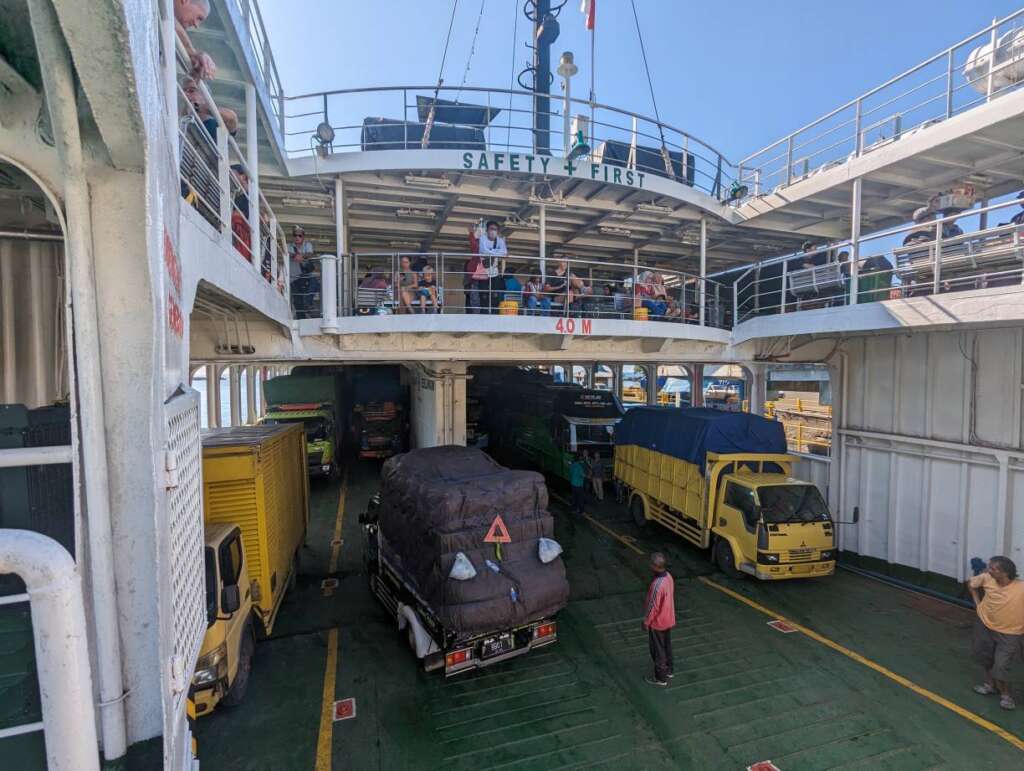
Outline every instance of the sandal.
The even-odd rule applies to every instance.
[[[974,692],[981,695],[994,695],[999,692],[991,685],[987,683],[976,685],[972,688]]]
[[[999,705],[1002,709],[1007,710],[1014,710],[1016,707],[1014,699],[1010,695],[1005,695],[1000,698]]]

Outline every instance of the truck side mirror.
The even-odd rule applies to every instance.
[[[221,610],[222,614],[231,615],[240,609],[240,596],[238,584],[223,586],[220,600]]]

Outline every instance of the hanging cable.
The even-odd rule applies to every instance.
[[[473,35],[469,54],[461,83],[455,99],[456,103],[458,101],[462,90],[466,83],[471,66],[472,59],[475,52],[475,47],[478,37],[481,22],[483,17],[486,0],[481,0],[478,17]]]
[[[648,84],[661,141],[661,153],[668,175],[673,179],[675,178],[670,157],[668,153],[664,132],[661,121],[646,54],[644,41],[639,23],[635,0],[631,0],[632,11],[634,16],[635,24],[640,46]]]
[[[512,92],[514,88],[516,75],[516,67],[515,65],[518,21],[518,6],[513,3],[513,13],[514,17],[513,32],[513,38],[511,60],[511,69],[507,115],[507,125],[506,150],[510,152],[510,141],[512,117],[512,106],[513,96]]]
[[[453,7],[443,53],[438,77],[433,99],[425,126],[421,142],[421,146],[424,150],[428,147],[431,130],[434,120],[437,100],[439,96],[439,91],[443,83],[443,75],[452,32],[458,4],[458,0],[453,0]]]

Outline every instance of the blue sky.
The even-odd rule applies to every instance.
[[[662,120],[689,132],[736,160],[781,137],[1020,7],[1020,0],[845,0],[728,1],[636,0]],[[380,85],[424,85],[436,82],[452,7],[449,0],[261,0],[261,7],[285,90],[290,94]],[[598,0],[596,89],[599,102],[653,116],[629,0]],[[486,0],[467,85],[509,88],[512,71],[514,18],[519,17],[514,70],[519,72],[531,55],[524,45],[532,25],[521,15],[522,0]],[[552,49],[555,63],[561,50],[573,50],[581,72],[575,81],[574,96],[585,96],[590,74],[589,41],[576,0],[569,0],[560,16],[561,34]],[[458,85],[463,78],[481,0],[460,0],[444,75],[447,85]],[[363,115],[343,116],[357,123]]]

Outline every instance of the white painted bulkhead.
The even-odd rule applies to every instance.
[[[959,580],[971,575],[970,560],[1005,553],[1020,564],[1024,561],[1024,448],[1022,444],[1024,328],[1009,328],[868,337],[851,340],[843,345],[842,406],[835,430],[832,462],[838,464],[835,496],[842,519],[849,519],[854,507],[860,507],[860,523],[841,527],[841,549],[888,562]]]

